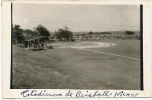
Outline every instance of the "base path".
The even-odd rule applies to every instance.
[[[102,52],[93,50],[85,49],[80,49],[83,50],[89,51],[102,54],[107,54],[108,55],[121,57],[130,59],[137,60],[141,60],[138,58],[131,57],[120,55],[114,54]]]
[[[97,53],[104,54],[112,56],[123,57],[121,58],[126,58],[134,60],[140,60],[140,58],[137,58],[126,56],[115,54],[103,52],[93,50],[87,49],[90,48],[94,48],[107,47],[111,47],[117,45],[113,43],[108,43],[94,42],[80,42],[83,44],[81,45],[77,45],[77,44],[69,46],[67,45],[62,45],[64,48],[69,47],[70,48],[74,48],[82,50],[84,50]],[[97,45],[82,45],[84,44],[86,43],[95,44]]]

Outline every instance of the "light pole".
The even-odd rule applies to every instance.
[[[38,46],[39,44],[39,35],[40,33],[38,31]]]

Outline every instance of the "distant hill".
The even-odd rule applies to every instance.
[[[110,34],[111,33],[113,35],[123,35],[126,31],[127,30],[122,30],[120,31],[112,31],[98,32],[93,32],[93,34]],[[73,34],[84,34],[82,33],[87,34],[90,32],[73,32]],[[135,32],[135,35],[140,35],[140,31],[132,31]],[[128,29],[127,31],[129,31]]]
[[[93,34],[110,34],[111,32],[111,35],[122,35],[127,31],[125,30],[120,30],[118,31],[111,31],[97,32],[93,32]],[[72,32],[74,35],[79,34],[88,34],[89,32],[90,31],[86,32]],[[140,31],[132,31],[135,32],[135,35],[140,35]],[[50,32],[52,34],[55,32]],[[131,30],[126,30],[129,31]]]

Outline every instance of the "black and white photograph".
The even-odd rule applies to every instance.
[[[52,4],[40,4],[12,3],[12,22],[11,45],[12,58],[11,59],[11,89],[75,89],[108,90],[141,90],[142,80],[142,75],[141,71],[142,67],[142,39],[141,24],[140,5],[85,5]]]

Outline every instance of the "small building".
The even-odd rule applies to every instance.
[[[25,40],[23,42],[24,47],[26,48],[30,48],[35,46],[36,45],[40,45],[38,44],[42,42],[40,41],[44,39],[42,38],[46,38],[46,36],[26,36]]]

